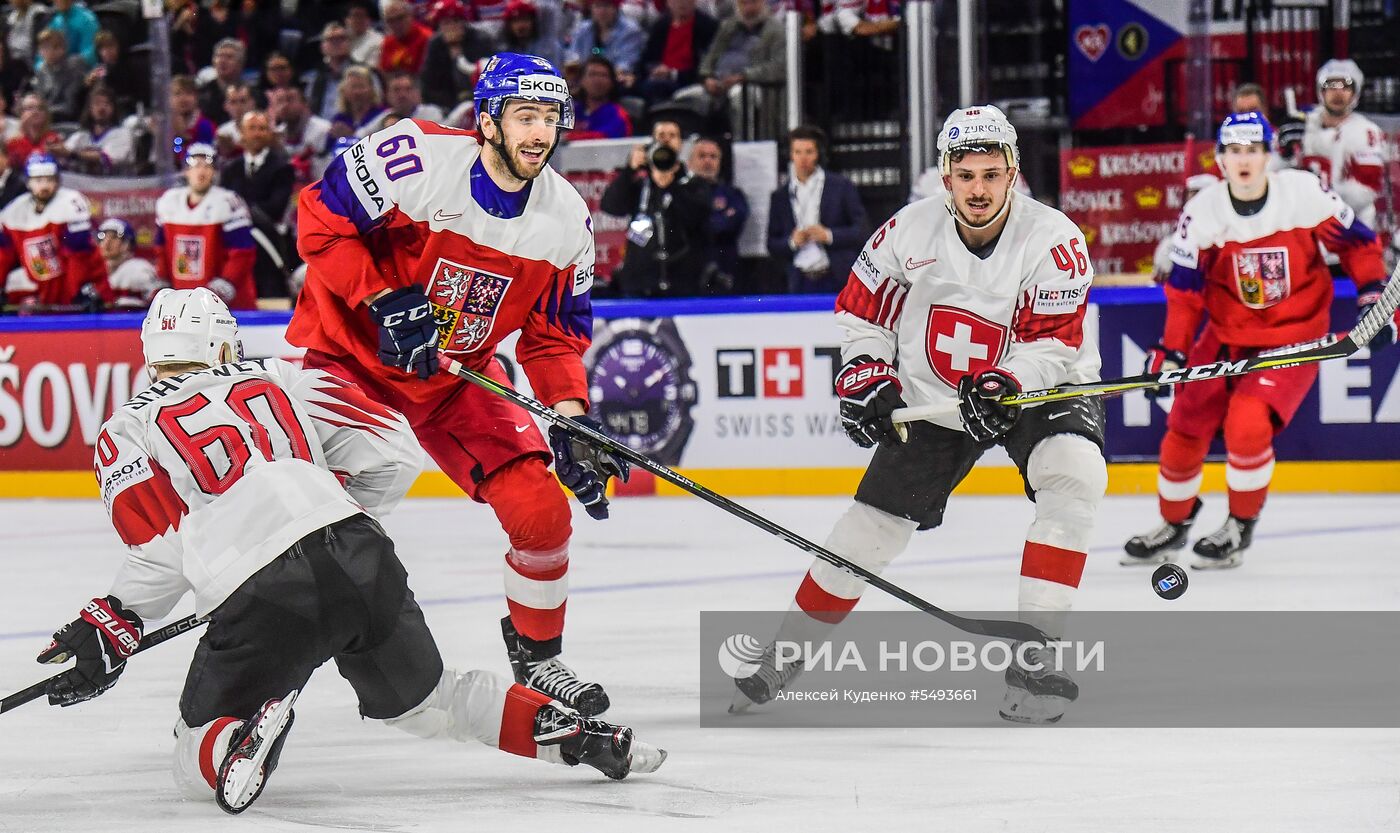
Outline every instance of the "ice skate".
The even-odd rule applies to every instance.
[[[556,657],[538,658],[532,656],[507,615],[502,620],[502,630],[514,676],[517,683],[542,693],[577,711],[584,717],[594,717],[605,713],[610,705],[609,697],[599,683],[581,681],[575,672]]]
[[[241,813],[258,798],[266,785],[268,777],[276,768],[282,747],[294,719],[293,704],[299,692],[295,689],[283,698],[268,700],[234,735],[229,744],[229,749],[219,768],[215,797],[220,808],[231,814]]]
[[[771,643],[765,650],[759,662],[757,671],[746,677],[735,679],[737,690],[729,708],[730,714],[742,714],[754,706],[765,704],[773,700],[779,692],[784,690],[805,670],[800,660],[789,663],[781,670],[777,669],[775,645]]]
[[[1064,670],[1056,670],[1056,651],[1044,646],[1025,651],[1028,668],[1021,668],[1016,660],[1020,653],[1018,645],[1013,651],[1013,661],[1006,671],[1005,678],[1008,689],[998,713],[1002,718],[1011,722],[1044,725],[1058,722],[1071,702],[1077,699],[1079,692],[1078,686]]]
[[[1258,519],[1243,519],[1230,515],[1219,530],[1197,541],[1192,550],[1198,557],[1191,565],[1193,569],[1225,569],[1237,567],[1241,564],[1244,551],[1249,547],[1252,541],[1252,531]]]
[[[631,773],[650,773],[660,768],[667,756],[667,751],[636,740],[632,728],[584,717],[573,709],[556,702],[541,707],[535,718],[534,739],[538,745],[558,746],[565,763],[570,766],[587,765],[615,780],[621,780]]]
[[[1147,534],[1133,537],[1123,546],[1127,554],[1120,558],[1120,564],[1125,566],[1138,565],[1158,565],[1171,560],[1171,553],[1184,548],[1187,543],[1187,536],[1201,508],[1201,501],[1197,500],[1189,516],[1183,521],[1179,523],[1164,521],[1162,525]]]

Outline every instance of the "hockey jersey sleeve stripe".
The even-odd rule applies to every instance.
[[[1168,285],[1182,291],[1191,292],[1201,292],[1204,287],[1204,273],[1201,269],[1181,265],[1177,263],[1173,263],[1172,269],[1167,278]]]
[[[845,287],[837,297],[836,312],[846,312],[885,329],[893,329],[893,325],[902,309],[907,289],[886,277],[873,293],[857,274],[852,273]]]
[[[562,273],[563,281],[557,275],[550,290],[542,294],[535,307],[536,311],[543,313],[548,324],[561,330],[568,335],[579,338],[591,338],[593,323],[590,294],[586,292],[575,296],[572,291],[573,280],[571,272],[566,275]]]
[[[364,413],[369,422],[385,426],[390,426],[402,417],[389,407],[373,400],[357,388],[333,376],[324,373],[321,378],[329,384],[317,386],[316,390]]]
[[[112,522],[123,542],[130,546],[141,546],[172,529],[178,531],[181,521],[188,512],[188,507],[174,487],[167,473],[153,460],[148,460],[152,476],[121,491],[113,500],[111,510]]]
[[[223,240],[228,249],[252,249],[255,244],[250,225],[245,224],[231,229],[227,226],[224,227]]]
[[[1055,339],[1072,348],[1079,348],[1083,339],[1083,321],[1086,305],[1081,303],[1074,311],[1055,314],[1035,313],[1033,304],[1034,290],[1022,294],[1021,304],[1016,313],[1014,328],[1016,340],[1024,343],[1048,339]]]
[[[90,230],[90,223],[84,222],[83,223],[69,225],[67,229],[63,234],[63,244],[70,250],[76,252],[84,252],[93,248]],[[81,225],[82,229],[74,229],[75,225]]]
[[[346,154],[342,154],[330,163],[321,181],[310,187],[313,198],[318,198],[321,203],[334,214],[350,221],[361,235],[366,234],[376,226],[377,222],[361,204],[350,183],[345,160]]]

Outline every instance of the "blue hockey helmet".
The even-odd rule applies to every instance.
[[[1221,150],[1228,145],[1249,145],[1262,142],[1270,151],[1274,148],[1275,132],[1274,127],[1263,114],[1257,111],[1235,113],[1226,117],[1219,128],[1217,149]]]
[[[26,178],[49,177],[57,177],[59,173],[59,167],[53,156],[42,152],[33,152],[26,161],[25,174]]]
[[[489,115],[499,121],[507,100],[514,99],[555,103],[559,104],[559,127],[570,130],[574,125],[573,101],[566,82],[557,68],[546,59],[518,53],[504,52],[490,57],[475,86],[474,99],[477,113]]]

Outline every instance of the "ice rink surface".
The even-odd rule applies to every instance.
[[[320,669],[297,704],[297,719],[277,772],[260,801],[238,819],[227,818],[212,803],[181,801],[168,774],[178,694],[196,638],[189,634],[133,659],[117,687],[98,700],[62,711],[38,701],[0,717],[0,832],[93,830],[150,833],[231,830],[510,831],[813,830],[1049,831],[1400,831],[1400,730],[1093,730],[1062,727],[1003,727],[988,703],[988,728],[896,730],[699,729],[697,715],[699,610],[785,610],[810,558],[694,499],[650,498],[619,501],[607,523],[576,514],[565,661],[608,688],[614,705],[608,716],[672,752],[662,771],[614,784],[595,773],[516,758],[478,745],[422,741],[358,717],[352,691],[332,668]],[[1400,496],[1272,497],[1243,569],[1191,575],[1190,591],[1174,603],[1152,594],[1147,571],[1117,566],[1120,542],[1156,522],[1152,498],[1108,498],[1076,605],[1081,609],[1393,610],[1400,604]],[[98,501],[0,501],[0,691],[8,694],[50,673],[32,658],[88,598],[105,592],[122,551]],[[449,666],[508,671],[497,623],[504,610],[500,576],[504,539],[489,509],[460,500],[407,501],[387,523]],[[970,610],[1014,609],[1021,537],[1033,511],[1024,499],[954,497],[944,529],[922,534],[885,575],[942,606]],[[820,542],[845,499],[751,500],[752,507]],[[1197,530],[1212,532],[1223,518],[1224,500],[1210,497]],[[898,603],[872,590],[861,609],[898,609]]]

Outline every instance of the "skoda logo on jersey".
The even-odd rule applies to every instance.
[[[465,354],[484,344],[493,330],[496,315],[511,282],[510,278],[440,258],[437,262],[427,288],[427,295],[432,302],[440,335],[439,349],[448,354]]]
[[[959,380],[964,376],[992,367],[998,362],[1008,341],[1007,328],[965,310],[952,307],[935,305],[930,308],[927,328],[926,351],[930,366],[939,379],[952,388],[957,388]]]

